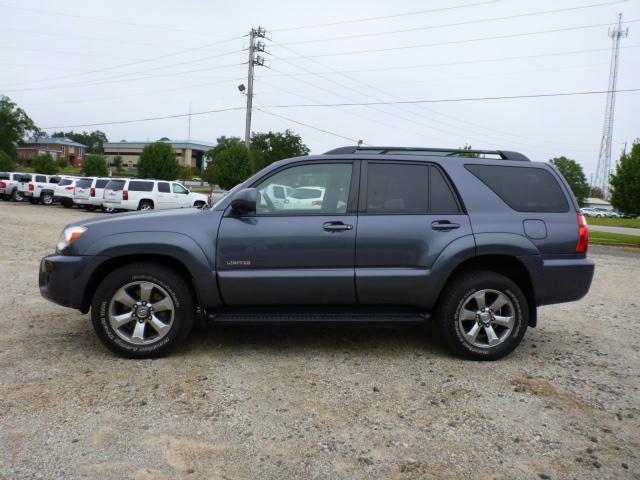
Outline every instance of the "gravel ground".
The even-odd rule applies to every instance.
[[[124,478],[143,479],[426,478],[521,478],[640,479],[640,301],[637,296],[640,255],[604,248],[591,249],[598,268],[591,293],[580,302],[541,308],[538,328],[529,330],[520,348],[506,359],[491,364],[452,359],[429,327],[212,327],[195,331],[186,344],[168,359],[127,361],[106,352],[94,335],[87,315],[50,304],[38,295],[37,276],[39,258],[51,252],[63,225],[91,214],[82,211],[0,202],[0,329],[0,478]]]

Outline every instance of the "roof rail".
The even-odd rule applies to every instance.
[[[531,161],[528,157],[518,152],[502,150],[453,149],[437,148],[403,147],[377,147],[347,146],[337,148],[326,152],[325,155],[348,154],[358,154],[362,153],[367,154],[418,155],[442,156],[453,157],[463,157],[469,154],[484,155],[490,154],[499,156],[502,160],[527,161]]]

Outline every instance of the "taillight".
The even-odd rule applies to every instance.
[[[0,182],[0,188],[7,188],[7,184],[4,182]]]
[[[124,200],[128,200],[128,191],[123,191],[122,198]]]
[[[96,195],[95,188],[91,188],[90,192],[90,196],[93,197],[97,196]]]
[[[68,186],[64,188],[69,191],[72,191],[76,188],[72,186]]]
[[[576,247],[576,253],[586,253],[588,248],[589,238],[589,234],[587,222],[585,217],[582,213],[578,214],[579,232],[578,241]]]
[[[35,189],[35,185],[33,183],[29,183],[28,187],[29,191],[34,191]]]
[[[315,206],[322,206],[322,200],[314,200],[313,202],[312,200],[312,205]]]

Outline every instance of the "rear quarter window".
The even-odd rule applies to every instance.
[[[143,181],[130,181],[128,189],[130,191],[135,191],[150,192],[153,190],[154,184],[153,182]]]
[[[503,166],[493,165],[475,165],[469,164],[464,167],[485,184],[509,206],[516,211],[527,212],[561,213],[569,210],[567,199],[556,178],[549,172],[541,168]]]

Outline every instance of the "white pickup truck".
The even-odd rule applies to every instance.
[[[40,174],[35,174],[24,174],[21,179],[18,185],[18,192],[31,203],[34,204],[41,203],[45,205],[53,205],[55,188],[61,177],[57,176]]]
[[[19,181],[24,174],[23,173],[9,172],[0,172],[0,198],[7,200],[22,201],[22,197],[19,193],[17,188]]]

